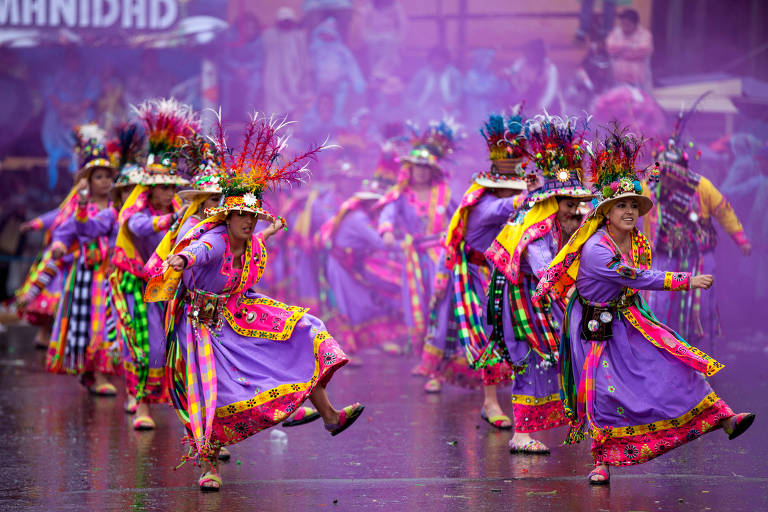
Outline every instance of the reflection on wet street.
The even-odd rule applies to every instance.
[[[711,352],[727,367],[712,380],[716,390],[735,410],[750,410],[758,414],[754,428],[730,443],[722,432],[715,432],[644,465],[614,470],[610,487],[589,487],[585,476],[591,466],[587,444],[563,447],[564,428],[539,436],[553,448],[551,457],[510,455],[506,447],[511,433],[494,430],[479,418],[482,393],[446,387],[440,395],[425,395],[421,378],[408,376],[413,359],[363,352],[364,367],[342,369],[334,379],[328,392],[337,407],[359,400],[367,406],[360,421],[339,437],[328,436],[320,422],[288,429],[269,430],[231,448],[232,461],[222,465],[223,489],[219,494],[202,494],[195,483],[200,471],[188,464],[174,471],[183,452],[181,424],[170,406],[156,406],[157,431],[135,432],[121,406],[123,398],[93,398],[72,378],[44,373],[44,353],[33,349],[32,329],[16,326],[0,336],[0,417],[2,421],[0,510],[91,511],[181,511],[355,510],[368,509],[433,511],[530,510],[768,510],[768,442],[765,435],[768,422],[768,356],[762,339],[724,341]]]

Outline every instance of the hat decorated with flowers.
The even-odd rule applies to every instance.
[[[192,188],[177,192],[182,199],[189,200],[202,195],[214,195],[222,193],[219,183],[219,175],[221,171],[221,167],[214,154],[211,141],[196,133],[183,142],[179,150],[179,158],[183,163]]]
[[[491,164],[490,171],[476,174],[473,178],[474,182],[484,187],[523,190],[527,188],[524,178],[525,170],[525,139],[523,122],[519,107],[516,107],[513,114],[506,119],[503,114],[492,114],[486,122],[484,128],[479,131],[487,143]]]
[[[615,202],[623,198],[632,198],[638,200],[640,215],[644,215],[652,209],[654,203],[646,196],[642,195],[643,191],[642,183],[646,170],[639,171],[635,168],[637,158],[642,149],[644,141],[628,132],[627,128],[615,127],[604,137],[587,146],[590,158],[591,178],[597,201],[597,205],[593,211],[600,214],[605,214]],[[658,179],[658,169],[654,167],[650,169],[650,179]]]
[[[412,148],[407,154],[401,157],[402,161],[417,165],[426,165],[440,170],[439,161],[449,156],[456,148],[457,142],[460,137],[459,131],[460,127],[452,118],[446,118],[440,121],[431,121],[423,132],[419,132],[418,128],[414,125],[409,125],[413,135],[411,140]]]
[[[144,172],[140,178],[143,185],[185,185],[189,183],[178,171],[178,155],[180,146],[200,128],[199,121],[191,106],[182,104],[173,98],[149,100],[133,108],[139,119],[145,124],[148,141],[148,154]]]
[[[76,140],[75,151],[79,161],[79,177],[83,177],[87,179],[96,168],[105,168],[111,171],[114,170],[113,162],[110,159],[107,149],[106,132],[95,123],[89,123],[75,127],[75,136]]]
[[[281,130],[290,123],[284,119],[280,120],[254,113],[246,127],[241,147],[237,151],[227,145],[219,111],[219,126],[217,134],[212,138],[214,158],[220,163],[221,171],[218,175],[218,184],[221,189],[221,198],[218,207],[206,209],[205,214],[209,217],[234,211],[253,213],[263,220],[274,221],[275,216],[263,208],[262,195],[265,190],[274,190],[281,184],[293,185],[305,182],[309,175],[308,161],[314,159],[320,151],[332,147],[326,143],[312,147],[304,153],[288,157],[285,153],[289,137],[280,135]]]
[[[541,186],[530,194],[529,201],[535,203],[551,197],[566,196],[584,200],[592,199],[593,195],[583,183],[583,169],[584,143],[583,134],[586,124],[582,129],[578,128],[578,118],[551,116],[546,113],[535,117],[527,123],[526,153],[535,167],[528,170],[532,173],[538,175],[542,182]]]

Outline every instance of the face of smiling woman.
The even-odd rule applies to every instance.
[[[630,198],[620,199],[613,204],[607,213],[607,217],[611,229],[627,232],[632,231],[636,225],[639,217],[639,203],[636,199]]]

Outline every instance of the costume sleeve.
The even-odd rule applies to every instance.
[[[56,248],[60,248],[66,252],[67,252],[72,245],[77,241],[77,236],[74,217],[69,217],[53,231],[51,242],[51,250],[55,250]]]
[[[53,222],[58,214],[59,210],[57,209],[53,209],[37,217],[29,222],[34,230],[46,230],[50,228]]]
[[[684,291],[690,288],[691,273],[641,269],[624,264],[614,252],[601,242],[586,244],[581,255],[580,271],[587,272],[598,279],[614,283],[619,283],[625,287],[644,290]]]
[[[726,231],[733,238],[737,245],[742,245],[749,242],[746,236],[742,225],[735,213],[731,205],[714,185],[707,178],[702,178],[697,189],[702,205],[702,211],[708,211],[711,216],[715,217],[720,224]]]
[[[384,206],[380,212],[378,226],[378,232],[382,234],[393,231],[395,222],[397,208],[396,201],[392,201]]]
[[[75,228],[77,235],[93,239],[111,235],[116,223],[116,211],[112,208],[105,208],[92,217],[88,217],[87,206],[82,206],[78,204],[75,214]]]
[[[142,237],[165,231],[170,227],[174,219],[174,213],[164,215],[154,216],[150,215],[145,209],[132,215],[127,222],[128,228],[136,237]]]
[[[540,278],[547,268],[549,264],[554,258],[555,255],[551,253],[550,242],[550,236],[548,235],[535,240],[528,245],[525,250],[524,256],[535,275]]]
[[[516,200],[520,195],[504,198],[496,198],[484,201],[476,205],[470,215],[477,215],[481,220],[482,226],[502,226],[516,209]]]
[[[338,247],[348,247],[354,250],[385,250],[386,246],[378,232],[370,223],[366,214],[360,211],[354,211],[346,215],[338,229],[334,242]]]
[[[225,241],[220,232],[212,230],[204,234],[198,239],[191,243],[183,250],[177,253],[187,260],[187,268],[194,266],[197,267],[204,266],[212,262],[220,262],[223,258],[225,251]]]

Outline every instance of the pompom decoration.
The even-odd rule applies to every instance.
[[[148,167],[159,164],[165,167],[174,168],[172,157],[176,156],[179,148],[185,140],[193,136],[200,128],[200,123],[191,106],[182,104],[173,98],[149,100],[133,108],[138,118],[142,120],[146,126],[148,136],[149,148]]]
[[[458,140],[464,136],[460,132],[460,127],[453,118],[446,118],[442,120],[430,122],[426,129],[422,133],[414,124],[407,124],[412,134],[411,140],[412,150],[403,159],[412,163],[436,166],[438,161],[447,157],[456,149]]]
[[[504,114],[492,114],[486,122],[484,128],[479,131],[487,143],[489,151],[489,156],[491,160],[507,159],[522,159],[525,155],[525,139],[523,131],[524,127],[521,113],[521,106],[519,105],[513,108],[513,113],[505,120]]]
[[[572,177],[580,179],[582,174],[583,144],[583,130],[577,128],[578,118],[552,116],[546,114],[533,117],[526,125],[527,137],[527,147],[523,149],[527,155],[536,164],[537,170],[533,170],[546,179],[556,179],[564,183]]]

